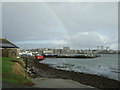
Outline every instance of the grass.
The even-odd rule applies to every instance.
[[[24,76],[19,74],[15,74],[13,71],[12,67],[15,63],[10,60],[13,60],[18,61],[18,59],[16,58],[14,58],[2,57],[2,81],[6,82],[19,84],[24,85],[30,85],[32,82],[28,76],[27,78]]]
[[[2,57],[0,57],[0,83],[2,80]]]

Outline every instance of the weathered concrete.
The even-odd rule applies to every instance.
[[[36,78],[31,80],[36,84],[32,87],[46,88],[95,88],[93,87],[79,83],[72,80],[65,79],[61,79],[49,78]]]
[[[15,84],[10,83],[2,82],[2,88],[34,88],[32,86],[28,86]]]

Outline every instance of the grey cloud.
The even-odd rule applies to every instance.
[[[118,16],[117,11],[118,13],[117,8],[117,3],[64,3],[63,5],[55,3],[54,2],[54,6],[53,4],[51,5],[48,4],[50,8],[52,8],[60,18],[64,25],[65,26],[66,26],[68,33],[72,31],[73,33],[73,30],[77,32],[82,31],[92,31],[90,30],[94,31],[98,30],[100,28],[104,28],[109,27],[116,31],[117,29],[117,19],[118,21],[117,14]]]
[[[117,27],[118,20],[118,16],[117,18],[118,12],[117,7],[117,3],[113,2],[109,3],[102,3],[98,2],[92,3],[93,2],[87,3],[81,3],[83,2],[77,3],[41,3],[27,3],[23,2],[25,3],[3,3],[2,7],[3,23],[2,21],[3,27],[3,37],[7,36],[7,38],[11,41],[12,41],[22,48],[26,48],[51,47],[61,47],[67,45],[65,46],[70,46],[76,48],[93,48],[97,46],[98,45],[113,45],[113,47],[116,47],[118,36],[117,37],[118,31]],[[38,43],[32,43],[32,41],[35,42],[40,42]],[[89,34],[85,36],[85,32]],[[47,43],[43,43],[43,41],[47,41]]]

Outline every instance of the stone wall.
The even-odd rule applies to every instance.
[[[8,54],[9,50],[7,49],[2,49],[2,56],[4,57],[8,57]]]
[[[8,49],[10,48],[6,48],[2,49],[2,56],[5,57],[12,57],[17,58],[19,56],[19,52],[18,49],[14,48]]]

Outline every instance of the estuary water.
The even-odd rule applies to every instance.
[[[47,64],[52,67],[59,69],[72,71],[76,72],[80,72],[94,74],[101,76],[107,77],[112,79],[119,80],[120,78],[118,78],[119,75],[117,74],[120,74],[120,68],[118,68],[118,56],[120,55],[116,54],[102,54],[102,56],[97,58],[86,59],[82,59],[68,58],[44,58],[46,59],[42,61],[39,63],[43,63]]]

